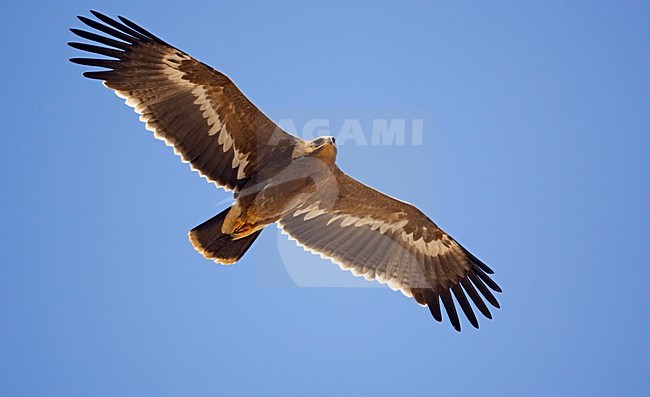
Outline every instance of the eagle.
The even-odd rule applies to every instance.
[[[412,205],[386,195],[363,184],[344,173],[336,164],[337,150],[335,137],[326,136],[307,141],[285,132],[249,101],[227,76],[187,54],[122,16],[115,19],[91,10],[96,19],[79,16],[80,21],[95,31],[72,28],[71,32],[89,42],[69,42],[70,47],[96,55],[70,59],[72,63],[101,68],[84,72],[83,76],[101,81],[140,115],[140,119],[157,139],[162,140],[195,171],[217,186],[233,192],[235,201],[230,207],[190,231],[189,238],[195,249],[205,257],[221,264],[233,264],[241,258],[265,227],[275,223],[302,247],[327,259],[358,276],[385,284],[428,308],[435,320],[443,321],[441,306],[456,331],[461,331],[457,305],[475,328],[480,327],[472,305],[487,318],[492,319],[488,304],[499,309],[499,303],[491,291],[502,292],[490,276],[494,271],[441,229],[422,212]]]

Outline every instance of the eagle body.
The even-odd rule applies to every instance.
[[[235,240],[249,235],[281,219],[291,211],[299,208],[305,199],[313,195],[320,189],[329,182],[329,176],[334,172],[336,155],[335,139],[331,138],[318,138],[310,142],[301,141],[285,150],[277,152],[277,156],[272,159],[270,166],[266,167],[242,185],[241,189],[237,195],[235,204],[231,208],[221,229],[222,233],[232,235]]]
[[[84,72],[85,77],[100,80],[139,114],[147,129],[173,149],[192,169],[217,186],[233,192],[235,200],[233,205],[190,231],[189,238],[196,251],[220,264],[235,264],[245,253],[266,226],[274,223],[301,246],[328,259],[357,276],[382,283],[427,307],[436,321],[442,321],[443,309],[456,331],[461,329],[457,308],[458,305],[471,325],[479,328],[474,309],[492,319],[488,304],[498,309],[499,305],[492,291],[501,292],[500,287],[491,279],[492,270],[441,229],[416,207],[375,190],[348,176],[336,165],[337,151],[334,137],[320,137],[308,142],[291,135],[281,129],[248,100],[228,77],[162,40],[138,25],[123,17],[115,19],[91,10],[97,20],[80,16],[79,20],[97,32],[72,28],[73,33],[90,42],[70,42],[69,46],[101,57],[71,58],[72,62],[101,69]]]

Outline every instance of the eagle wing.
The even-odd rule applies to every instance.
[[[299,139],[283,131],[248,100],[228,77],[172,46],[125,18],[119,16],[120,22],[97,12],[91,11],[101,22],[82,17],[78,17],[82,22],[108,36],[77,29],[70,30],[78,36],[102,45],[72,42],[68,44],[74,48],[109,57],[108,59],[90,58],[71,58],[73,63],[109,69],[85,72],[84,77],[101,80],[139,114],[147,129],[153,131],[156,138],[164,140],[191,168],[210,181],[228,190],[238,190],[244,181],[254,173],[266,159],[271,158],[275,150],[294,144]]]
[[[490,289],[501,293],[501,288],[487,275],[493,273],[491,269],[470,253],[414,206],[387,196],[351,178],[336,168],[323,187],[306,199],[304,203],[278,221],[283,231],[305,248],[333,261],[343,269],[352,271],[355,275],[387,284],[394,290],[398,289],[408,297],[413,297],[419,304],[428,306],[434,318],[442,322],[441,300],[450,321],[456,330],[460,331],[460,323],[452,295],[472,325],[478,329],[478,321],[469,302],[468,296],[479,311],[489,319],[491,314],[484,300],[498,309],[499,305]]]

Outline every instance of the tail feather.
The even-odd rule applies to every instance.
[[[222,264],[233,264],[241,258],[260,234],[261,230],[255,232],[248,236],[234,240],[229,235],[221,233],[221,228],[224,220],[230,209],[229,208],[196,227],[189,232],[190,241],[196,250],[206,258]]]

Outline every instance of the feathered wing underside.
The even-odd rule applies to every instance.
[[[71,62],[108,69],[85,72],[84,77],[101,80],[139,114],[147,129],[153,131],[156,137],[163,140],[195,170],[210,181],[229,190],[237,190],[243,180],[252,175],[262,162],[273,155],[274,150],[287,145],[293,145],[297,139],[283,131],[250,102],[226,76],[175,48],[123,17],[118,21],[93,11],[100,22],[83,17],[79,17],[82,22],[103,34],[99,34],[77,29],[70,29],[73,33],[94,43],[68,43],[75,48],[108,58],[72,58]]]
[[[488,275],[493,271],[467,251],[423,214],[413,206],[387,196],[360,183],[336,169],[328,183],[301,206],[287,214],[279,223],[283,231],[305,248],[335,262],[343,269],[352,271],[356,275],[387,284],[394,290],[399,289],[404,295],[414,298],[419,304],[428,306],[436,321],[442,321],[441,302],[453,327],[460,331],[460,323],[456,307],[456,303],[474,327],[478,328],[478,322],[469,300],[485,317],[492,318],[485,301],[498,308],[499,304],[490,290],[501,292],[500,288]]]

